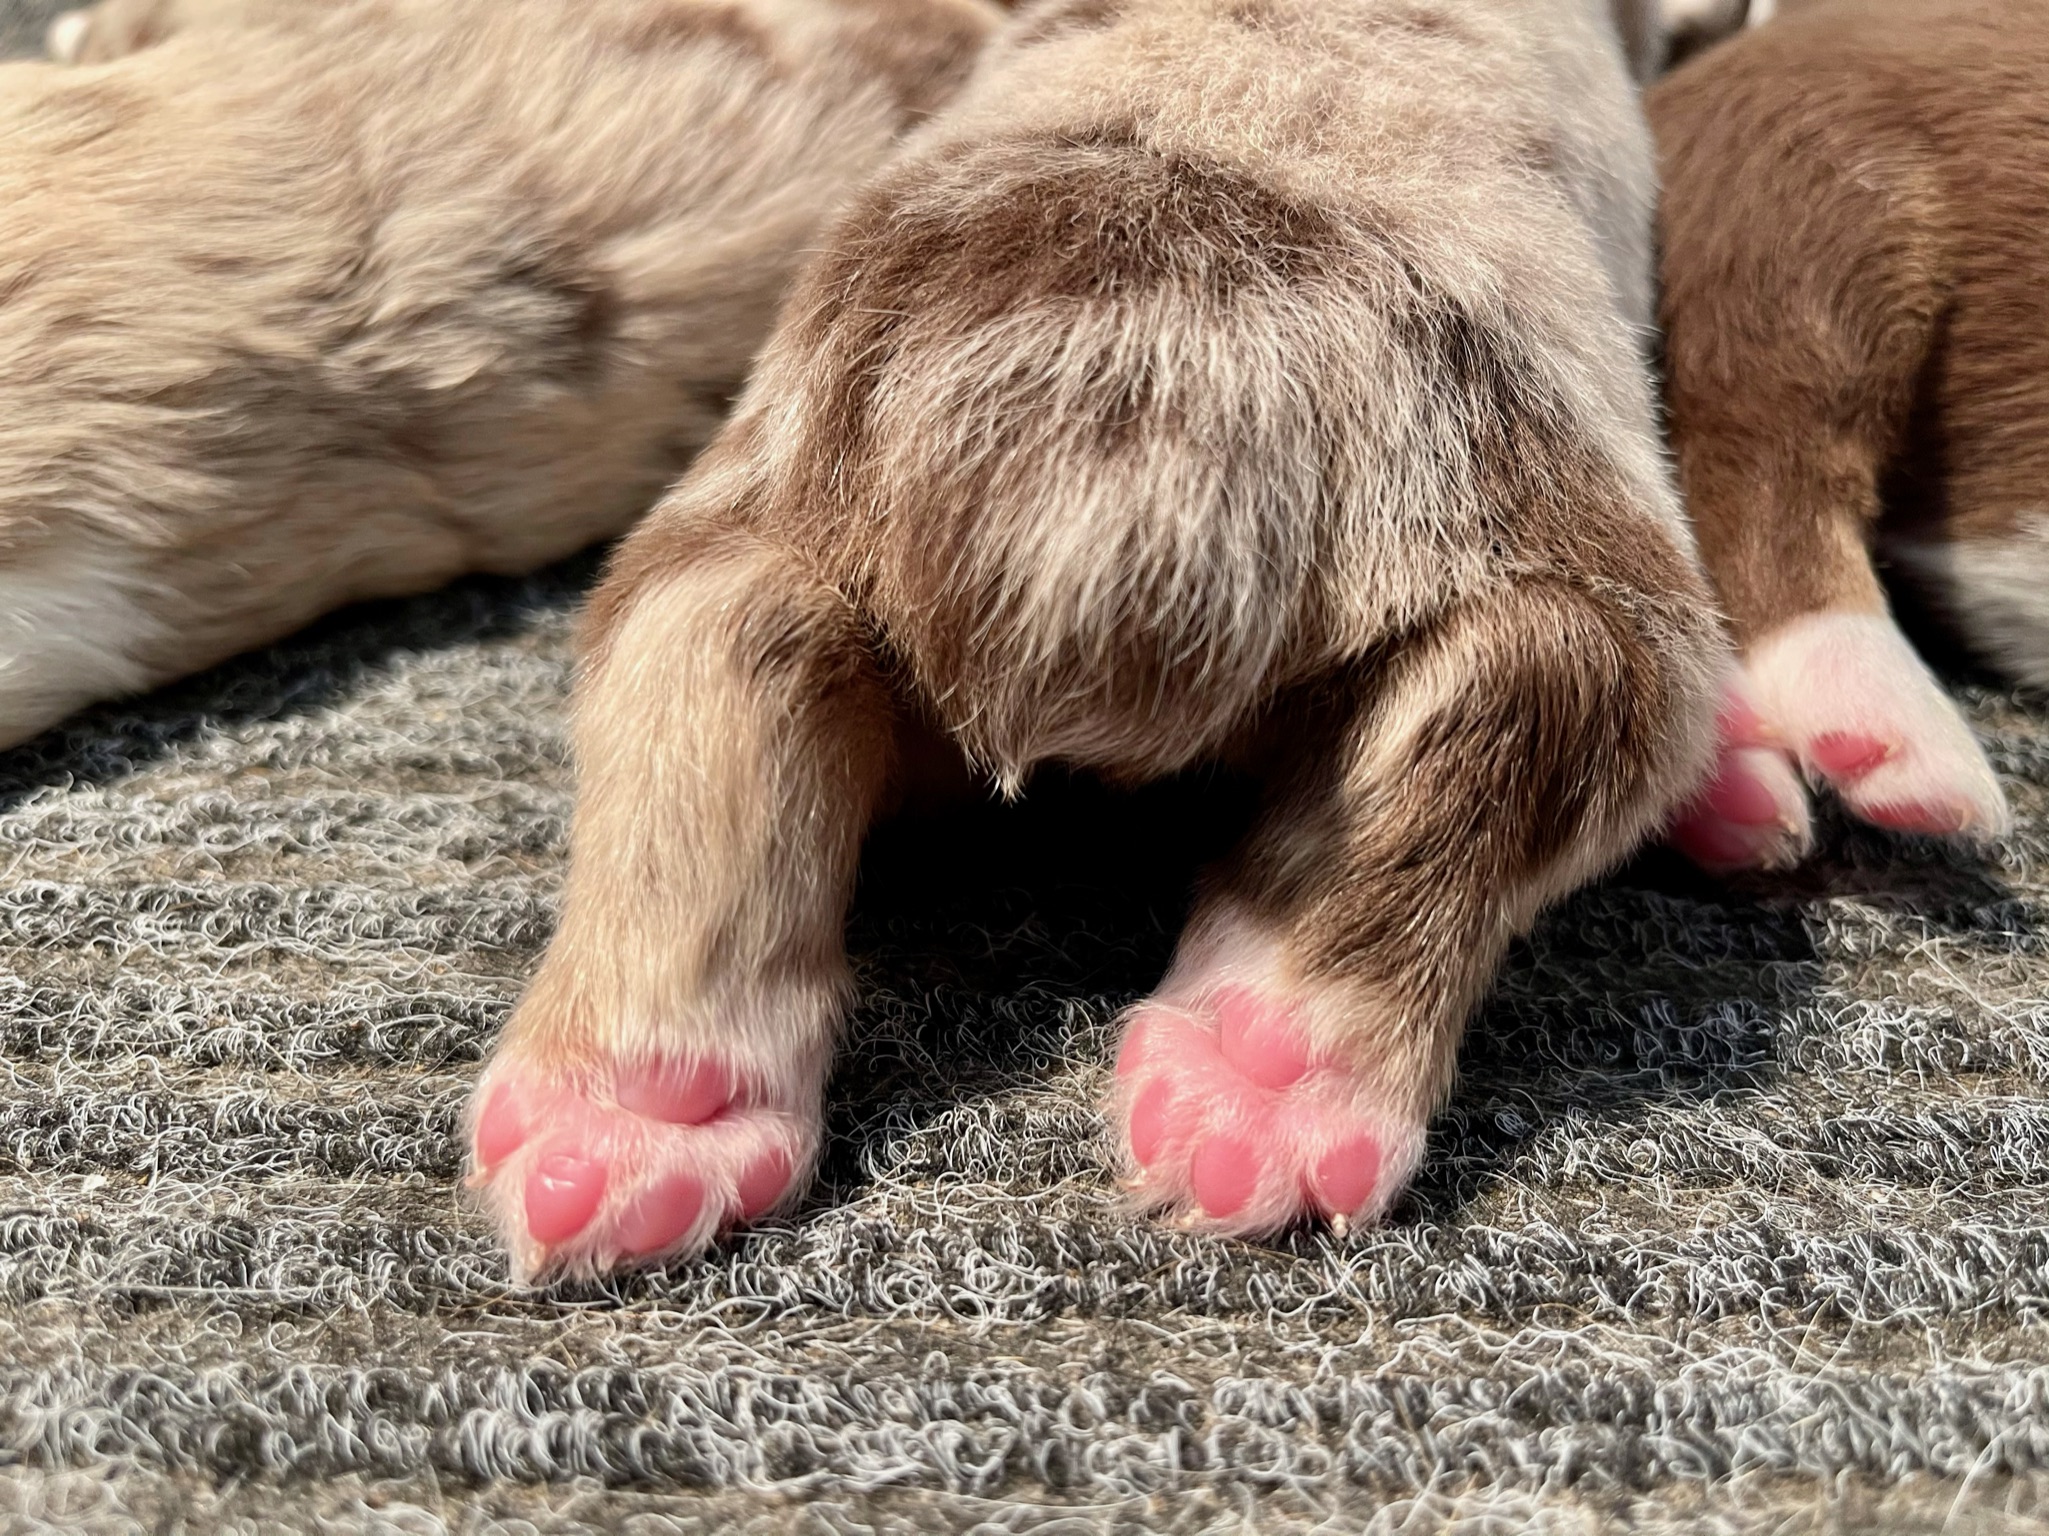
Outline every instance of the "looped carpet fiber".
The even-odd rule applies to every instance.
[[[708,1260],[598,1288],[511,1289],[490,1234],[457,1194],[463,1094],[549,934],[564,862],[569,629],[588,563],[526,583],[486,583],[366,611],[141,703],[103,710],[0,761],[0,1531],[1178,1531],[2017,1530],[2049,1460],[2049,1003],[2043,932],[2049,714],[1983,690],[1965,696],[2015,799],[2022,830],[1996,861],[1835,826],[1827,859],[1795,880],[1724,889],[1655,854],[1561,909],[1516,956],[1473,1035],[1422,1181],[1384,1229],[1341,1242],[1306,1232],[1264,1247],[1173,1233],[1122,1214],[1103,1168],[1096,1113],[1115,1013],[1160,973],[1195,870],[1247,814],[1242,789],[1194,779],[1127,800],[1055,778],[1024,803],[885,829],[867,861],[852,936],[863,982],[817,1197]]]
[[[565,859],[568,629],[589,562],[526,583],[490,583],[343,616],[294,641],[133,705],[103,710],[0,760],[0,1532],[630,1533],[1083,1532],[2049,1532],[2034,1516],[2049,1461],[2049,906],[2049,710],[1980,687],[1964,696],[2014,799],[2021,830],[1994,860],[1835,825],[1826,859],[1796,878],[1726,889],[1654,855],[1559,910],[1517,954],[1475,1030],[1420,1185],[1379,1232],[1254,1246],[1172,1233],[1123,1215],[1103,1171],[1096,1114],[1115,1013],[1161,972],[1195,872],[1247,813],[1241,788],[1193,779],[1129,800],[1053,779],[1017,807],[886,829],[867,860],[852,936],[863,983],[817,1196],[707,1260],[599,1288],[512,1289],[488,1231],[458,1197],[460,1105],[551,929]],[[20,41],[33,6],[0,11]]]

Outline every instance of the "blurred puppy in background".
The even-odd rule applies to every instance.
[[[1777,0],[1663,0],[1660,17],[1663,31],[1662,64],[1668,68],[1746,26],[1761,25],[1775,13]]]
[[[2049,292],[2043,284],[2049,209],[2049,5],[2040,0],[1797,0],[1777,17],[1678,69],[1647,98],[1663,157],[1663,321],[1667,334],[1670,428],[1690,514],[1744,659],[1743,678],[1725,714],[1728,741],[1713,788],[1679,828],[1679,843],[1710,866],[1771,866],[1797,861],[1811,843],[1807,784],[1827,784],[1858,817],[1903,831],[1988,836],[2009,824],[2002,790],[1967,727],[1892,620],[1875,557],[1921,589],[1982,658],[2022,682],[2049,686]]]
[[[744,379],[804,249],[904,128],[956,90],[997,14],[978,0],[116,0],[54,28],[78,66],[10,63],[0,77],[0,745],[22,741],[81,705],[186,674],[352,600],[420,591],[468,571],[523,572],[625,528],[712,433]]]

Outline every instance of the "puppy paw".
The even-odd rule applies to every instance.
[[[772,1211],[800,1190],[817,1148],[820,1130],[816,1094],[782,1087],[713,1054],[564,1062],[561,1053],[515,1041],[498,1051],[473,1097],[469,1114],[472,1188],[482,1191],[522,1280],[552,1272],[594,1273],[698,1253],[726,1228]]]
[[[1282,984],[1275,965],[1212,959],[1197,966],[1178,966],[1159,995],[1133,1009],[1118,1059],[1112,1116],[1119,1123],[1133,1173],[1128,1185],[1144,1208],[1169,1211],[1183,1225],[1241,1235],[1273,1232],[1304,1218],[1326,1220],[1338,1231],[1379,1217],[1404,1187],[1421,1155],[1424,1117],[1401,1104],[1330,1050],[1318,1050],[1310,1020],[1320,1000],[1305,989]]]
[[[1779,630],[1753,649],[1746,662],[1750,690],[1760,713],[1813,783],[1827,782],[1859,818],[1898,831],[1940,835],[1996,836],[2009,829],[2010,817],[2003,791],[1966,723],[1897,627],[1882,616],[1837,613],[1807,616]]]
[[[1673,845],[1704,868],[1717,872],[1791,867],[1807,854],[1813,841],[1807,790],[1792,762],[1756,710],[1745,683],[1739,678],[1730,681],[1718,722],[1720,745],[1717,766],[1705,789],[1678,815],[1670,835]]]
[[[1796,619],[1753,647],[1723,713],[1721,760],[1708,789],[1679,816],[1672,833],[1673,844],[1709,870],[1784,867],[1803,857],[1811,841],[1805,787],[1828,784],[1855,816],[1891,830],[1932,835],[1997,836],[2009,829],[2010,817],[2001,786],[1964,721],[1896,626],[1882,616],[1825,612]]]

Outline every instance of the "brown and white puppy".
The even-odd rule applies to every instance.
[[[480,1085],[472,1117],[474,1170],[522,1270],[595,1269],[690,1250],[801,1189],[818,1146],[821,1090],[850,987],[842,925],[862,837],[932,737],[1008,793],[1053,761],[1134,783],[1219,757],[1254,763],[1268,784],[1264,817],[1204,893],[1169,976],[1130,1016],[1113,1107],[1144,1203],[1228,1233],[1376,1216],[1412,1173],[1470,1007],[1532,915],[1654,831],[1707,767],[1726,651],[1655,436],[1649,371],[1651,152],[1603,0],[1047,0],[1021,13],[960,98],[859,195],[806,269],[733,419],[679,488],[625,541],[592,605],[577,709],[581,791],[562,926]]]
[[[1807,0],[1673,73],[1648,98],[1664,161],[1663,265],[1671,430],[1690,513],[1745,662],[1724,760],[1710,793],[1680,827],[1678,842],[1710,866],[1772,865],[1795,861],[1811,843],[1806,782],[1831,786],[1855,814],[1883,826],[1928,833],[1999,834],[2009,823],[2002,792],[1976,741],[1894,623],[1873,564],[1873,546],[1928,588],[1984,657],[2025,682],[2049,685],[2049,192],[2049,5],[2040,0]]]
[[[80,705],[193,671],[351,600],[418,591],[470,570],[522,572],[626,527],[726,414],[805,248],[906,126],[956,89],[998,13],[976,0],[220,0],[117,1],[66,30],[86,65],[13,64],[0,75],[0,745],[28,737]]]

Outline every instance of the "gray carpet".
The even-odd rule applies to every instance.
[[[568,617],[588,564],[527,583],[471,583],[436,598],[347,614],[295,641],[134,705],[104,710],[0,761],[0,1534],[273,1531],[437,1533],[980,1531],[2030,1531],[2049,1462],[2049,708],[1967,691],[2023,825],[1995,863],[1835,826],[1827,860],[1795,880],[1722,889],[1655,855],[1566,907],[1517,956],[1473,1037],[1422,1181],[1384,1229],[1343,1242],[1305,1233],[1265,1248],[1167,1233],[1118,1214],[1094,1144],[1110,1017],[1159,972],[1194,871],[1245,811],[1234,786],[1192,780],[1128,801],[1052,780],[1020,807],[888,830],[868,859],[853,935],[864,984],[817,1197],[707,1261],[601,1288],[518,1291],[456,1187],[463,1094],[549,933],[563,865]]]

